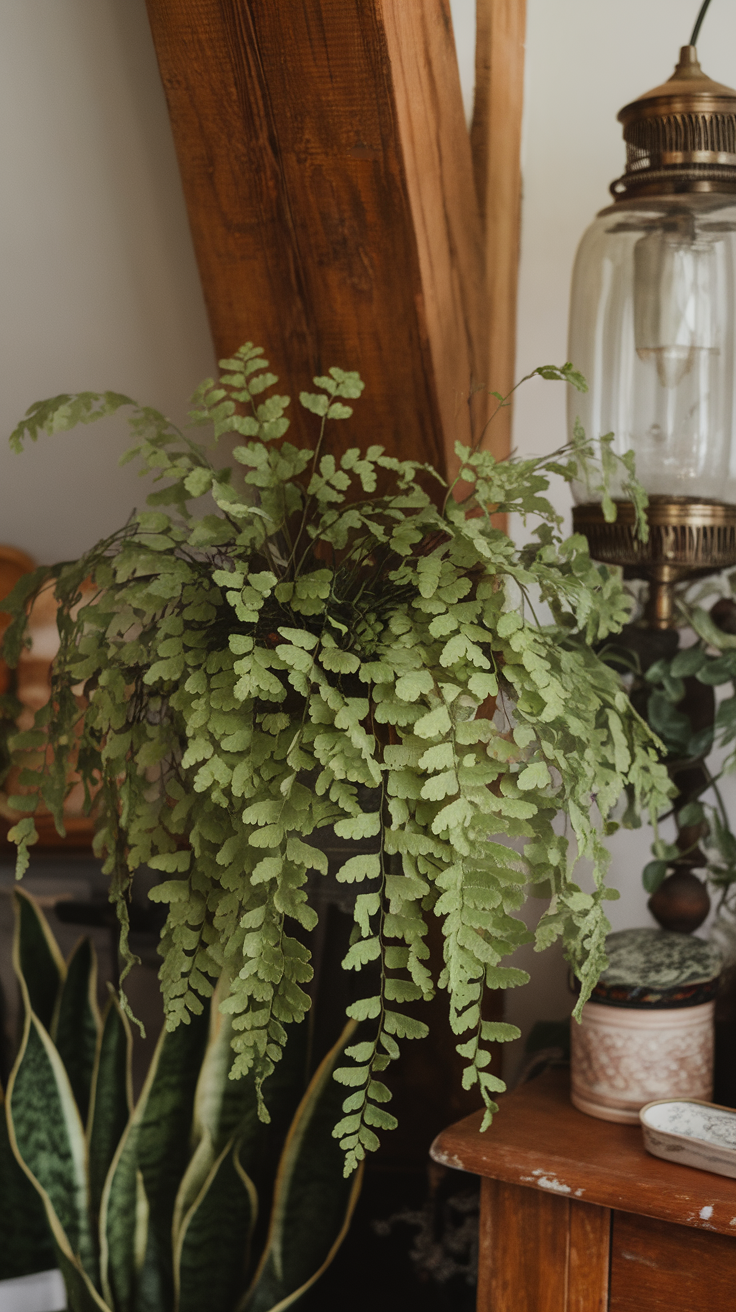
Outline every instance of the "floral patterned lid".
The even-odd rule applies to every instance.
[[[606,949],[609,963],[593,991],[591,1001],[609,1005],[666,1008],[699,1005],[715,996],[723,963],[721,954],[715,945],[692,935],[652,928],[639,928],[614,932],[607,936]]]

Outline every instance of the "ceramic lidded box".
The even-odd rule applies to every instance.
[[[736,1110],[693,1099],[654,1101],[643,1108],[639,1114],[646,1149],[655,1156],[736,1179]]]
[[[660,1099],[693,1098],[708,1101],[712,1094],[714,1032],[713,1027],[714,1000],[723,963],[715,946],[695,936],[646,927],[609,934],[606,945],[609,962],[583,1012],[581,1024],[572,1023],[572,1101],[580,1110],[605,1120],[636,1123],[643,1105]]]

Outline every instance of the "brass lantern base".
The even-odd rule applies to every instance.
[[[674,627],[674,584],[686,578],[711,573],[736,564],[736,506],[713,501],[700,501],[685,497],[651,496],[646,514],[649,526],[649,539],[645,544],[636,535],[636,518],[633,503],[617,501],[617,519],[609,524],[605,520],[599,503],[575,506],[573,510],[573,527],[587,538],[591,557],[608,564],[623,566],[630,576],[649,579],[650,593],[646,619],[651,628],[662,629]]]

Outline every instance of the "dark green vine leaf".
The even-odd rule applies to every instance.
[[[703,806],[700,802],[695,801],[689,803],[677,812],[679,824],[686,826],[699,824],[703,821],[705,814]]]
[[[668,868],[668,862],[663,860],[656,860],[648,862],[644,869],[642,875],[642,881],[645,889],[648,893],[652,894],[657,891],[667,875]]]

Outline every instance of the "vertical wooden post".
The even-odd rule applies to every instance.
[[[478,1312],[567,1312],[567,1273],[570,1201],[567,1197],[484,1178],[481,1183],[481,1208],[479,1246]]]
[[[477,0],[476,89],[471,135],[474,171],[484,234],[489,337],[487,378],[490,388],[506,396],[514,384],[516,315],[521,207],[521,133],[522,125],[526,0]],[[510,407],[498,413],[493,424],[493,450],[510,450],[512,411]]]
[[[423,309],[437,387],[437,402],[451,467],[455,440],[469,441],[480,432],[490,412],[488,389],[489,320],[484,273],[486,255],[448,2],[409,4],[404,0],[383,0],[383,17],[392,72],[393,92],[423,290]],[[469,407],[469,388],[481,389]]]
[[[481,1181],[481,1202],[477,1312],[605,1312],[608,1307],[611,1236],[611,1212],[608,1208],[591,1205],[561,1194],[486,1178]]]
[[[612,1214],[609,1208],[592,1205],[577,1201],[570,1201],[570,1217],[568,1295],[567,1312],[608,1312],[609,1296],[612,1223]]]

